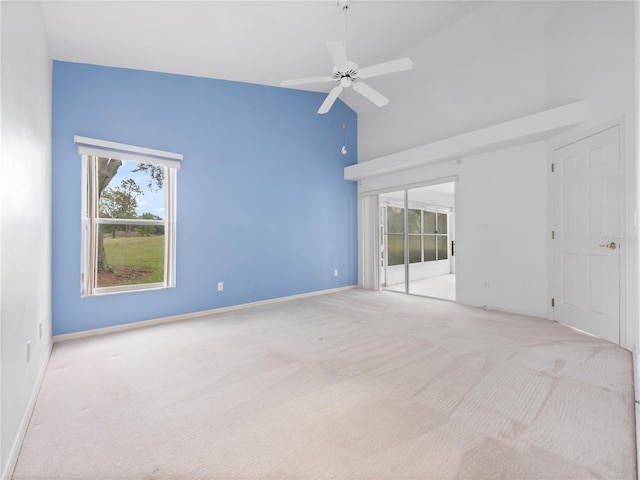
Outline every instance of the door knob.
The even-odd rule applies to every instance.
[[[604,247],[609,248],[613,250],[615,250],[617,248],[617,244],[614,242],[612,242],[608,244],[599,245],[600,247]]]

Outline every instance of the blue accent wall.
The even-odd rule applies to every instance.
[[[57,335],[230,306],[357,284],[357,191],[355,183],[343,179],[343,168],[357,161],[357,115],[339,100],[327,115],[315,114],[325,94],[219,80],[55,61],[53,72],[53,203],[53,335]],[[84,298],[80,297],[81,247],[81,160],[73,140],[75,135],[181,153],[185,157],[177,177],[176,288]],[[345,119],[347,155],[340,154]],[[217,282],[224,281],[224,291],[217,292]]]

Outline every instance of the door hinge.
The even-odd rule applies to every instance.
[[[551,300],[551,307],[555,307],[555,300],[553,297]]]
[[[555,238],[555,231],[552,231],[551,234],[551,239],[554,240]]]
[[[555,171],[555,165],[553,162],[551,165],[551,172],[554,173]]]

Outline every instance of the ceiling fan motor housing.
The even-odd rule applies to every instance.
[[[348,61],[348,65],[349,69],[345,71],[340,71],[334,66],[332,71],[332,75],[334,79],[340,82],[343,87],[350,86],[355,78],[357,78],[360,67],[356,63]],[[348,79],[349,81],[343,82],[343,79]]]

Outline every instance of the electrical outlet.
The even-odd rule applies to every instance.
[[[483,282],[483,288],[489,288],[490,286],[489,280],[487,279],[486,278]]]
[[[218,282],[217,286],[217,290],[219,291],[223,291],[224,287],[224,283],[222,282]]]
[[[30,339],[27,343],[27,363],[30,363],[31,351],[31,341]]]
[[[39,339],[42,339],[42,323],[39,323]]]
[[[334,276],[337,277],[338,275],[338,269],[334,269]]]

